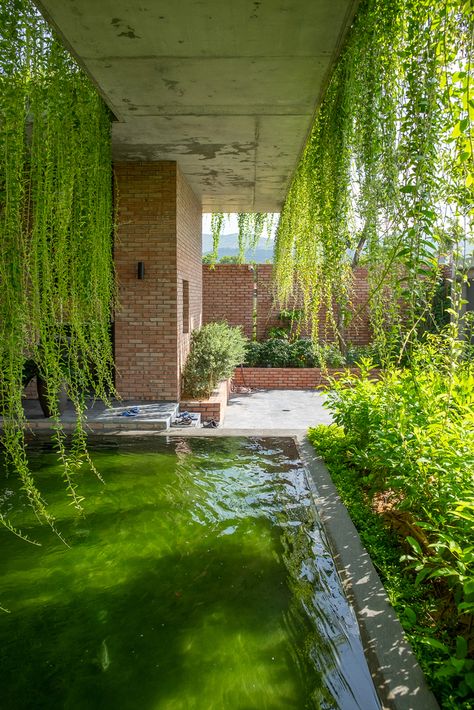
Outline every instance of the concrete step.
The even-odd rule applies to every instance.
[[[87,416],[88,424],[93,427],[97,424],[102,424],[104,429],[156,430],[167,430],[176,417],[178,412],[179,407],[178,403],[164,402],[122,402],[96,415],[91,414]]]

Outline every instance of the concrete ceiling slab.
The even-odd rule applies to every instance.
[[[240,0],[228,3],[217,0],[146,0],[135,3],[119,0],[41,0],[36,3],[93,80],[117,119],[113,126],[113,155],[116,160],[176,160],[203,204],[204,211],[279,211],[333,64],[356,9],[357,0]]]

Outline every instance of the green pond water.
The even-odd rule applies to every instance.
[[[332,560],[319,527],[303,469],[291,440],[207,439],[190,438],[128,443],[105,441],[92,448],[92,456],[106,484],[85,470],[79,477],[79,491],[84,497],[85,516],[80,517],[68,503],[55,457],[46,445],[30,453],[35,477],[69,547],[36,520],[14,478],[0,473],[0,512],[42,546],[29,545],[1,528],[0,604],[11,613],[0,612],[0,709],[173,710],[285,710],[311,708],[374,709],[379,707],[361,649],[353,614],[343,595]]]

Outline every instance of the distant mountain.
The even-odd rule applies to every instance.
[[[260,263],[273,262],[273,240],[269,240],[265,237],[260,239],[255,250],[246,250],[245,255],[246,261],[250,261]],[[235,234],[227,234],[221,236],[218,252],[218,260],[224,256],[238,256],[239,252],[238,243],[238,236],[236,232]],[[203,234],[202,239],[202,253],[205,254],[212,252],[213,245],[212,242],[212,235],[208,234]]]

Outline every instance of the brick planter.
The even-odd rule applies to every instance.
[[[221,425],[224,418],[226,408],[230,393],[230,379],[220,383],[209,399],[199,400],[188,400],[184,399],[180,401],[180,411],[188,411],[194,413],[200,413],[203,422],[213,419]]]
[[[302,389],[323,388],[327,383],[327,375],[336,377],[340,376],[344,376],[345,372],[349,371],[353,374],[360,374],[359,368],[344,368],[331,368],[323,372],[321,368],[247,368],[236,368],[234,375],[234,381],[235,385],[261,389]],[[380,369],[375,369],[371,371],[374,378],[380,377]]]

